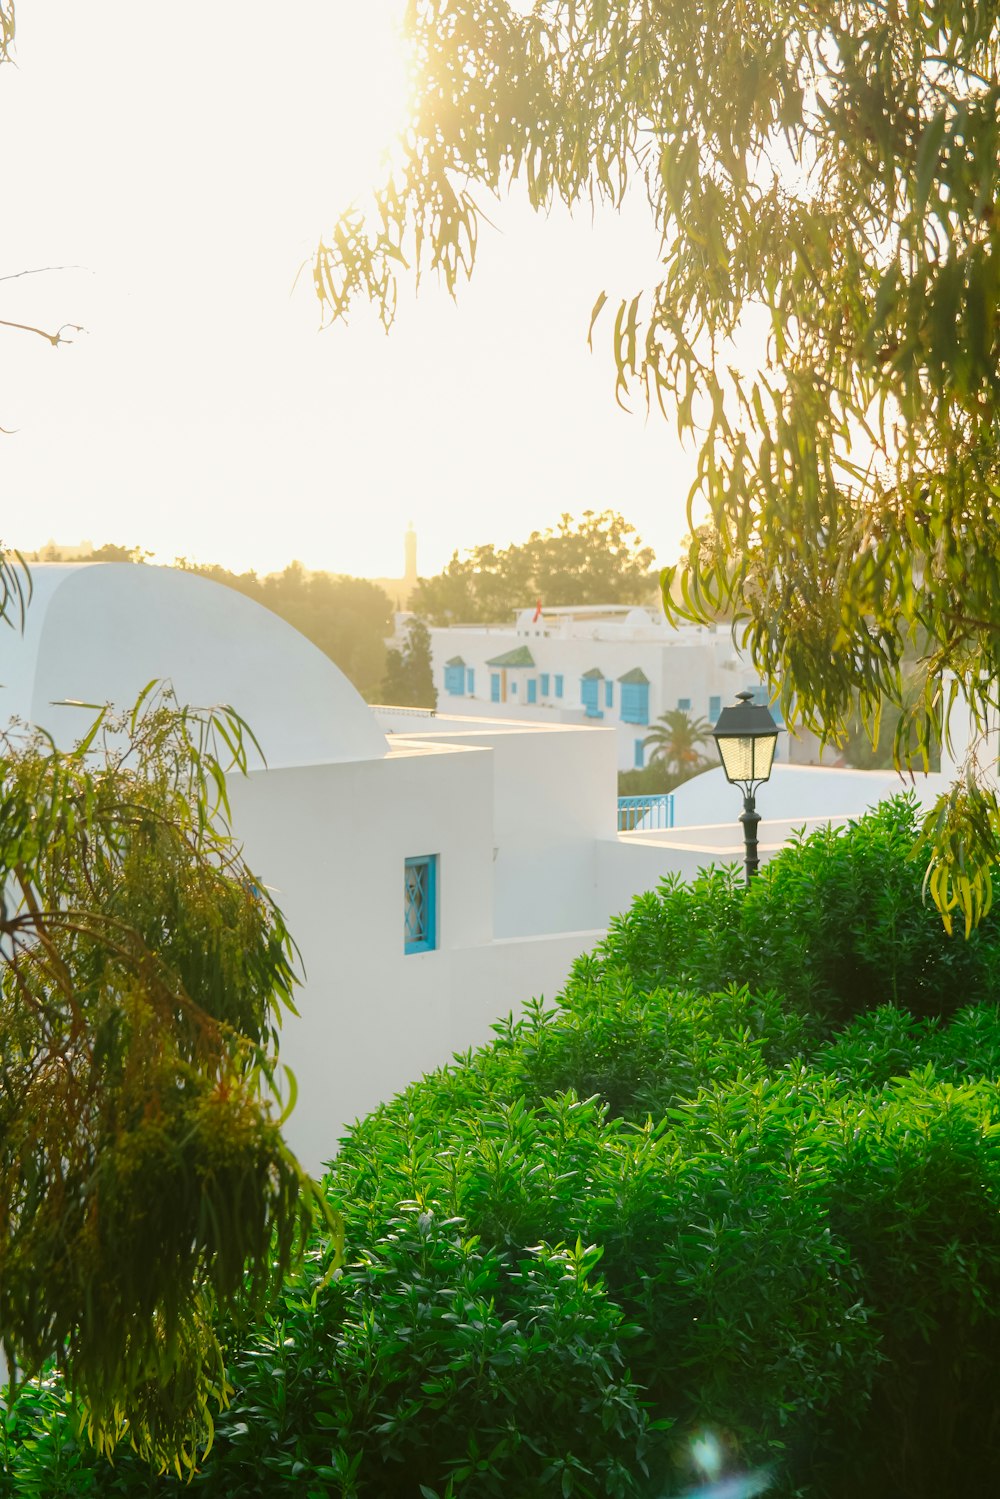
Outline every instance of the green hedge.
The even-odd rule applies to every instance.
[[[322,1245],[265,1324],[235,1340],[230,1373],[236,1391],[192,1494],[366,1499],[677,1494],[698,1483],[717,1449],[721,1474],[751,1473],[783,1499],[923,1499],[993,1490],[1000,1465],[1000,1050],[994,922],[967,946],[920,903],[911,807],[896,802],[844,834],[816,834],[784,852],[747,897],[725,871],[641,898],[572,974],[558,1010],[498,1025],[494,1042],[414,1085],[352,1130],[327,1181],[348,1222],[348,1262],[325,1287]],[[47,1496],[180,1493],[123,1454],[113,1471],[78,1449],[58,1385],[26,1391],[11,1418],[1,1493]]]

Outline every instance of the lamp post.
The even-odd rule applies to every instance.
[[[737,704],[723,709],[712,731],[727,779],[742,790],[744,795],[744,809],[739,819],[744,828],[746,884],[758,873],[757,830],[760,820],[755,805],[755,789],[770,778],[779,729],[767,707],[753,702],[753,692],[745,691],[737,694]]]

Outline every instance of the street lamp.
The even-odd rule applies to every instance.
[[[779,729],[768,708],[753,702],[753,692],[745,691],[737,694],[737,704],[723,709],[712,732],[728,782],[740,787],[744,794],[744,810],[739,819],[744,828],[746,880],[747,886],[758,871],[757,830],[760,819],[755,807],[755,789],[770,778]]]

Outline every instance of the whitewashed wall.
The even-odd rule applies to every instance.
[[[597,899],[596,839],[615,836],[617,815],[614,730],[605,727],[547,725],[543,727],[512,721],[494,722],[442,715],[423,720],[379,710],[377,717],[383,728],[420,726],[421,732],[411,743],[488,748],[493,756],[492,804],[494,836],[494,932],[500,938],[602,926],[604,917]]]
[[[531,721],[586,722],[581,696],[581,677],[594,667],[613,683],[613,704],[606,707],[602,682],[599,704],[605,725],[614,727],[617,735],[617,767],[623,769],[634,768],[636,741],[644,739],[649,727],[620,722],[621,685],[617,678],[637,667],[649,678],[649,723],[687,698],[692,717],[708,717],[713,696],[730,703],[738,691],[757,682],[756,673],[739,659],[727,630],[693,627],[672,631],[663,620],[648,619],[645,625],[630,625],[620,620],[561,620],[536,625],[435,628],[431,630],[433,669],[440,710],[457,714],[496,714]],[[512,668],[507,672],[508,694],[505,703],[491,704],[489,660],[524,645],[534,657],[535,668]],[[445,691],[445,662],[459,656],[474,672],[474,695],[462,697],[450,695]],[[529,705],[526,700],[526,681],[544,674],[564,676],[564,696],[549,696]]]
[[[536,996],[557,994],[574,957],[596,942],[599,932],[577,930],[518,940],[493,942],[493,765],[489,747],[402,746],[380,761],[257,773],[232,783],[234,822],[251,864],[271,886],[301,950],[306,982],[300,994],[300,1018],[287,1020],[280,1053],[297,1077],[300,1098],[287,1130],[289,1141],[314,1171],[334,1154],[343,1127],[425,1071],[445,1063],[453,1052],[490,1039],[490,1023]],[[439,854],[440,949],[407,956],[403,944],[403,866],[407,855]],[[593,886],[593,840],[589,864]]]

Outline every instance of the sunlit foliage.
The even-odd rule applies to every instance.
[[[232,1404],[219,1418],[216,1443],[189,1488],[167,1479],[155,1492],[264,1499],[535,1499],[657,1499],[766,1493],[776,1499],[923,1499],[995,1493],[1000,1457],[1000,918],[989,915],[967,943],[949,942],[934,911],[920,906],[913,806],[898,800],[842,832],[825,829],[789,844],[746,891],[738,868],[709,870],[688,885],[673,878],[639,899],[575,967],[555,1010],[540,1003],[496,1026],[493,1041],[418,1082],[351,1128],[326,1181],[331,1200],[345,1205],[348,1251],[334,1279],[321,1241],[231,1358]],[[126,1453],[113,1472],[65,1435],[63,1392],[52,1383],[23,1391],[0,1462],[19,1499],[148,1495],[150,1475]]]
[[[91,1441],[108,1453],[124,1438],[160,1466],[190,1467],[212,1433],[212,1411],[227,1395],[217,1309],[256,1304],[296,1260],[311,1222],[316,1191],[282,1141],[275,1041],[282,1013],[292,1008],[294,950],[280,912],[242,858],[226,826],[226,771],[246,768],[245,724],[227,707],[201,715],[150,689],[129,716],[100,712],[87,736],[69,753],[27,728],[0,735],[0,892],[0,1336],[10,1368],[24,1376],[53,1359],[63,1368]]]
[[[420,579],[410,601],[410,607],[436,625],[506,622],[516,610],[534,606],[540,601],[544,607],[646,602],[656,595],[650,580],[655,556],[624,517],[611,510],[598,513],[587,510],[578,521],[563,513],[558,527],[532,533],[526,541],[502,548],[487,543],[455,555],[439,575]]]
[[[874,735],[882,703],[904,708],[896,750],[922,759],[954,700],[984,730],[996,705],[1000,658],[1000,321],[1000,14],[996,0],[880,4],[872,0],[738,0],[535,0],[410,0],[406,22],[414,75],[412,112],[391,172],[367,218],[351,208],[316,253],[315,288],[329,318],[340,318],[357,295],[376,299],[387,326],[395,316],[398,276],[436,270],[451,291],[472,271],[489,198],[520,188],[534,206],[619,204],[628,190],[645,195],[660,248],[659,279],[608,311],[618,399],[639,391],[698,449],[691,529],[708,507],[714,541],[693,551],[681,595],[668,569],[663,597],[673,618],[732,616],[762,677],[781,685],[783,713],[839,741],[859,703]],[[969,921],[990,903],[986,869],[1000,853],[1000,810],[974,759],[959,794],[934,813],[934,897]],[[767,336],[762,368],[740,372],[733,343],[749,324]],[[915,645],[921,657],[921,692],[903,705],[903,658]],[[595,287],[597,328],[606,296]]]

